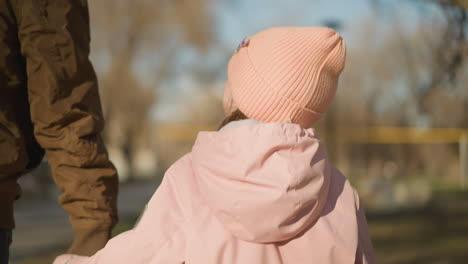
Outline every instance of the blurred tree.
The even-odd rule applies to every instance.
[[[413,115],[408,117],[414,121],[415,116],[425,116],[430,119],[430,113],[433,109],[432,98],[448,87],[457,87],[457,73],[462,72],[463,60],[467,58],[467,41],[466,32],[468,27],[467,0],[411,0],[414,4],[422,8],[421,22],[426,25],[430,24],[432,28],[421,28],[412,36],[405,36],[404,30],[406,21],[402,22],[398,20],[398,4],[402,4],[403,1],[370,0],[374,9],[378,14],[389,13],[395,26],[395,31],[393,36],[399,40],[404,61],[401,65],[410,78],[408,87],[411,93],[412,100],[410,104],[414,107]],[[436,7],[438,14],[430,11],[427,6]],[[393,4],[393,8],[383,8],[389,6]],[[416,44],[418,48],[414,49]]]
[[[151,122],[149,116],[150,111],[156,100],[156,92],[161,84],[168,81],[176,70],[178,55],[183,48],[192,47],[201,52],[206,51],[213,36],[212,17],[209,0],[174,1],[126,0],[101,0],[90,2],[90,8],[93,37],[93,53],[96,57],[106,61],[108,66],[100,76],[104,111],[108,125],[105,134],[110,149],[121,153],[128,164],[130,176],[134,173],[133,163],[136,152],[143,148],[151,147]]]
[[[339,125],[352,126],[417,126],[440,127],[468,127],[468,119],[466,113],[468,106],[468,56],[465,36],[447,32],[460,32],[461,24],[448,31],[447,15],[438,8],[424,11],[424,16],[407,18],[402,14],[396,13],[382,19],[379,13],[375,13],[353,29],[352,35],[356,41],[348,46],[347,66],[340,81],[340,91],[338,95],[337,121]],[[368,174],[370,164],[384,164],[384,161],[394,161],[400,166],[398,175],[436,175],[442,178],[457,177],[457,146],[445,145],[416,145],[402,144],[393,146],[364,144],[360,145],[338,146],[344,160],[352,164],[351,168],[364,167],[364,171],[358,171],[357,174]],[[434,153],[440,154],[434,160]]]
[[[334,29],[335,31],[339,31],[342,27],[342,22],[336,19],[328,19],[324,21],[323,22],[322,24],[326,27],[328,27]]]

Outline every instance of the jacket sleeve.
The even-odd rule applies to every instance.
[[[358,246],[356,254],[356,259],[355,264],[375,264],[376,262],[375,258],[372,244],[368,229],[368,226],[365,214],[364,209],[360,201],[360,199],[356,191],[355,192],[357,220],[358,228]]]
[[[160,186],[149,202],[140,220],[133,229],[117,236],[110,240],[107,245],[93,256],[89,257],[82,257],[70,255],[65,255],[58,257],[53,264],[102,264],[111,263],[116,264],[139,263],[166,264],[180,264],[184,263],[185,251],[185,219],[181,203],[181,198],[174,180],[174,175],[168,172],[164,178]]]
[[[18,28],[18,36],[27,72],[27,83],[31,116],[34,126],[34,134],[41,147],[45,149],[55,182],[63,193],[59,200],[62,206],[69,215],[75,235],[70,252],[88,256],[93,254],[104,246],[109,238],[111,229],[117,220],[116,201],[118,182],[116,171],[109,159],[101,135],[104,124],[95,72],[88,57],[90,49],[89,22],[87,0],[25,0],[15,2],[14,6]]]

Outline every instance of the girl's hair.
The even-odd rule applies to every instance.
[[[234,111],[224,119],[218,129],[220,129],[226,125],[227,124],[233,121],[243,120],[248,119],[248,117],[238,109]]]

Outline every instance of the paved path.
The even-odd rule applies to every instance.
[[[50,198],[37,199],[25,198],[17,202],[15,209],[16,228],[13,234],[13,243],[10,250],[11,260],[13,262],[19,261],[29,257],[42,254],[56,250],[63,247],[71,242],[72,234],[67,215],[57,202],[58,190],[54,189]],[[121,184],[118,202],[119,214],[120,219],[125,219],[139,214],[151,197],[156,189],[159,183],[158,181],[145,181],[125,184]]]

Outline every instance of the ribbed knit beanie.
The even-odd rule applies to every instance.
[[[223,102],[225,110],[228,114],[233,110],[238,109],[251,119],[266,122],[285,122],[290,121],[298,124],[307,129],[326,112],[335,94],[340,74],[344,67],[346,50],[344,41],[333,29],[322,27],[276,27],[268,29],[242,41],[238,49],[229,61],[228,70],[228,79],[225,86]]]

